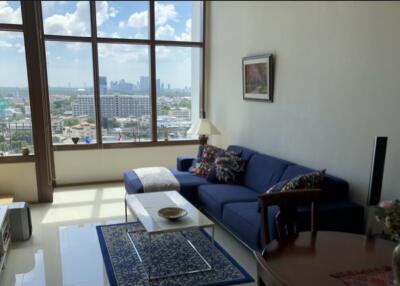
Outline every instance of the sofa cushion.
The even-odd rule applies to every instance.
[[[259,152],[257,152],[248,148],[236,145],[231,145],[226,149],[229,151],[234,152],[242,155],[240,156],[246,161],[248,161],[250,159],[252,155],[253,155]]]
[[[191,166],[192,166],[194,162],[197,162],[197,157],[191,156],[178,156],[177,159],[177,170],[182,171],[188,171]]]
[[[289,181],[282,187],[281,191],[284,192],[290,191],[298,189],[320,189],[325,176],[325,170],[320,170],[322,171],[316,171],[305,174],[300,175],[294,178]]]
[[[198,189],[198,195],[200,204],[207,212],[213,216],[218,219],[222,219],[222,214],[223,206],[228,203],[237,202],[241,202],[258,201],[258,193],[244,186],[237,185],[217,184],[211,184],[209,185],[201,185]]]
[[[229,203],[224,206],[223,211],[222,221],[227,228],[234,233],[237,237],[251,248],[255,250],[261,248],[261,217],[259,212],[257,212],[258,202],[241,202],[239,203]],[[269,228],[269,232],[272,239],[276,239],[276,232],[274,218],[279,209],[277,206],[272,206],[268,208]]]
[[[175,169],[170,169],[180,184],[180,193],[188,200],[193,204],[197,204],[198,200],[198,186],[203,185],[209,184],[206,179],[205,177],[198,176],[194,175],[189,172],[185,172],[179,171]]]
[[[326,174],[321,187],[322,191],[321,196],[321,201],[338,201],[347,200],[348,196],[349,189],[349,185],[345,180]],[[315,170],[299,165],[291,165],[286,169],[281,178],[281,180],[290,180],[297,176],[309,173],[316,171]]]
[[[219,155],[215,160],[214,167],[212,167],[206,179],[210,182],[218,184],[218,183],[227,184],[242,184],[243,182],[245,167],[245,160],[238,155],[238,154],[233,152],[227,151],[223,155]]]
[[[250,188],[260,193],[267,191],[270,187],[279,182],[282,175],[285,170],[291,163],[287,161],[276,158],[271,156],[260,154],[254,154],[250,159],[247,164],[245,174],[245,185]]]
[[[207,176],[209,172],[214,165],[215,160],[217,156],[226,152],[225,150],[212,145],[204,145],[201,158],[200,159],[196,166],[189,169],[194,175],[203,176]]]

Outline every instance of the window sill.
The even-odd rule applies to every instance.
[[[200,140],[184,140],[174,141],[170,141],[148,142],[129,142],[113,143],[95,144],[86,145],[82,144],[72,145],[53,145],[53,151],[64,151],[85,150],[108,149],[130,148],[153,147],[171,146],[188,145],[198,145]]]
[[[18,163],[31,162],[35,162],[35,155],[13,155],[9,156],[0,156],[0,164],[11,163]]]

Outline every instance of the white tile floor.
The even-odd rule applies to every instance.
[[[54,202],[50,204],[37,204],[32,206],[33,234],[32,238],[26,242],[13,243],[3,272],[0,278],[0,286],[14,285],[23,286],[97,286],[108,285],[107,275],[105,271],[94,225],[122,221],[124,216],[124,186],[120,184],[64,188],[58,188],[54,194]],[[217,226],[215,235],[218,242],[255,278],[256,270],[256,263],[251,252],[243,246],[229,234]],[[255,283],[241,285],[256,285]]]

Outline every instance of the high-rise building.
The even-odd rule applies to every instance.
[[[105,95],[107,92],[107,77],[105,76],[99,76],[99,81],[100,93],[101,95]]]
[[[148,76],[141,76],[140,78],[139,85],[139,89],[142,90],[149,90],[150,82],[150,81]]]
[[[191,110],[188,108],[178,108],[170,111],[170,115],[171,115],[177,118],[178,120],[183,121],[190,121],[191,119]]]
[[[157,79],[156,82],[156,90],[159,91],[161,90],[161,83],[160,79]]]
[[[146,115],[150,115],[150,97],[141,95],[106,95],[101,97],[101,107],[102,117],[110,118],[113,117],[127,117],[131,116],[136,117],[140,117]],[[73,116],[83,116],[94,117],[94,97],[87,95],[80,95],[74,102],[72,106],[73,108]]]
[[[95,110],[94,97],[91,95],[79,95],[76,100],[72,103],[72,112],[73,116],[82,116],[95,117]]]

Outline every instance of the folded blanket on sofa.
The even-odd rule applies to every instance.
[[[178,181],[175,177],[170,170],[164,167],[149,167],[145,168],[138,168],[133,170],[136,174],[140,180],[143,186],[143,192],[153,192],[173,190],[180,191],[180,185]]]

